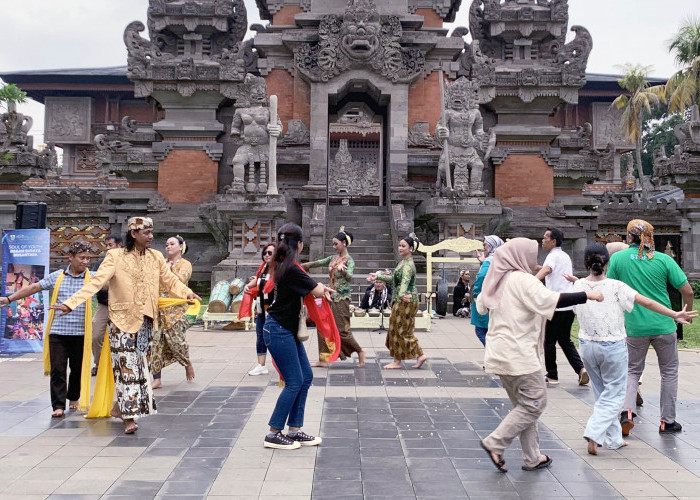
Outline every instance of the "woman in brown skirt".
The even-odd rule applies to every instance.
[[[413,252],[418,248],[418,240],[410,236],[400,239],[398,252],[402,259],[392,274],[370,273],[368,281],[380,280],[391,284],[394,291],[392,298],[392,307],[389,327],[386,340],[386,346],[393,358],[392,362],[384,366],[384,369],[402,369],[401,360],[416,359],[416,363],[411,368],[420,369],[428,357],[423,352],[414,334],[415,318],[418,307],[418,296],[415,284],[416,271],[412,256]]]
[[[365,353],[354,338],[350,329],[350,307],[351,297],[350,284],[354,270],[354,261],[346,249],[352,244],[353,234],[341,227],[339,233],[333,238],[332,243],[336,254],[316,261],[306,263],[301,266],[306,270],[316,267],[328,266],[330,280],[329,287],[336,290],[332,295],[331,307],[341,340],[341,349],[339,357],[343,360],[351,356],[354,351],[358,354],[358,367],[365,367]],[[332,351],[322,336],[318,333],[319,349],[319,362],[310,364],[314,367],[327,367],[329,357]]]

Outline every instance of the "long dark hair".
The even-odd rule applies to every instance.
[[[125,242],[124,247],[127,252],[134,250],[135,240],[131,234],[131,230],[127,230],[125,237]]]
[[[606,247],[600,243],[591,243],[586,248],[584,254],[584,263],[586,268],[592,273],[597,276],[602,275],[605,267],[609,260],[609,253]]]
[[[303,233],[301,227],[293,223],[289,222],[281,227],[278,233],[278,240],[275,253],[274,266],[275,281],[278,283],[284,279],[287,273],[295,264],[297,256],[297,251],[298,243],[302,241]]]

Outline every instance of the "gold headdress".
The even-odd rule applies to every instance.
[[[148,217],[132,217],[128,220],[127,225],[129,230],[139,230],[144,229],[153,228],[153,220]]]

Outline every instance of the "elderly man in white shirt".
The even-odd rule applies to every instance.
[[[578,385],[586,385],[590,380],[578,353],[571,339],[571,329],[574,318],[573,307],[557,308],[551,320],[546,321],[544,355],[545,353],[546,380],[549,385],[559,385],[559,377],[556,359],[556,344],[559,344],[569,363],[578,377]],[[561,248],[564,237],[563,232],[556,228],[548,228],[544,234],[542,241],[542,247],[548,254],[542,266],[538,268],[536,277],[540,280],[544,279],[546,288],[552,291],[562,293],[570,293],[573,285],[563,275],[573,275],[571,258]]]

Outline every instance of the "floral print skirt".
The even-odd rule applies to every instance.
[[[418,303],[412,303],[401,302],[397,302],[392,305],[390,320],[385,344],[393,358],[399,360],[414,359],[419,357],[424,354],[414,334],[415,322],[415,318],[418,308]]]

